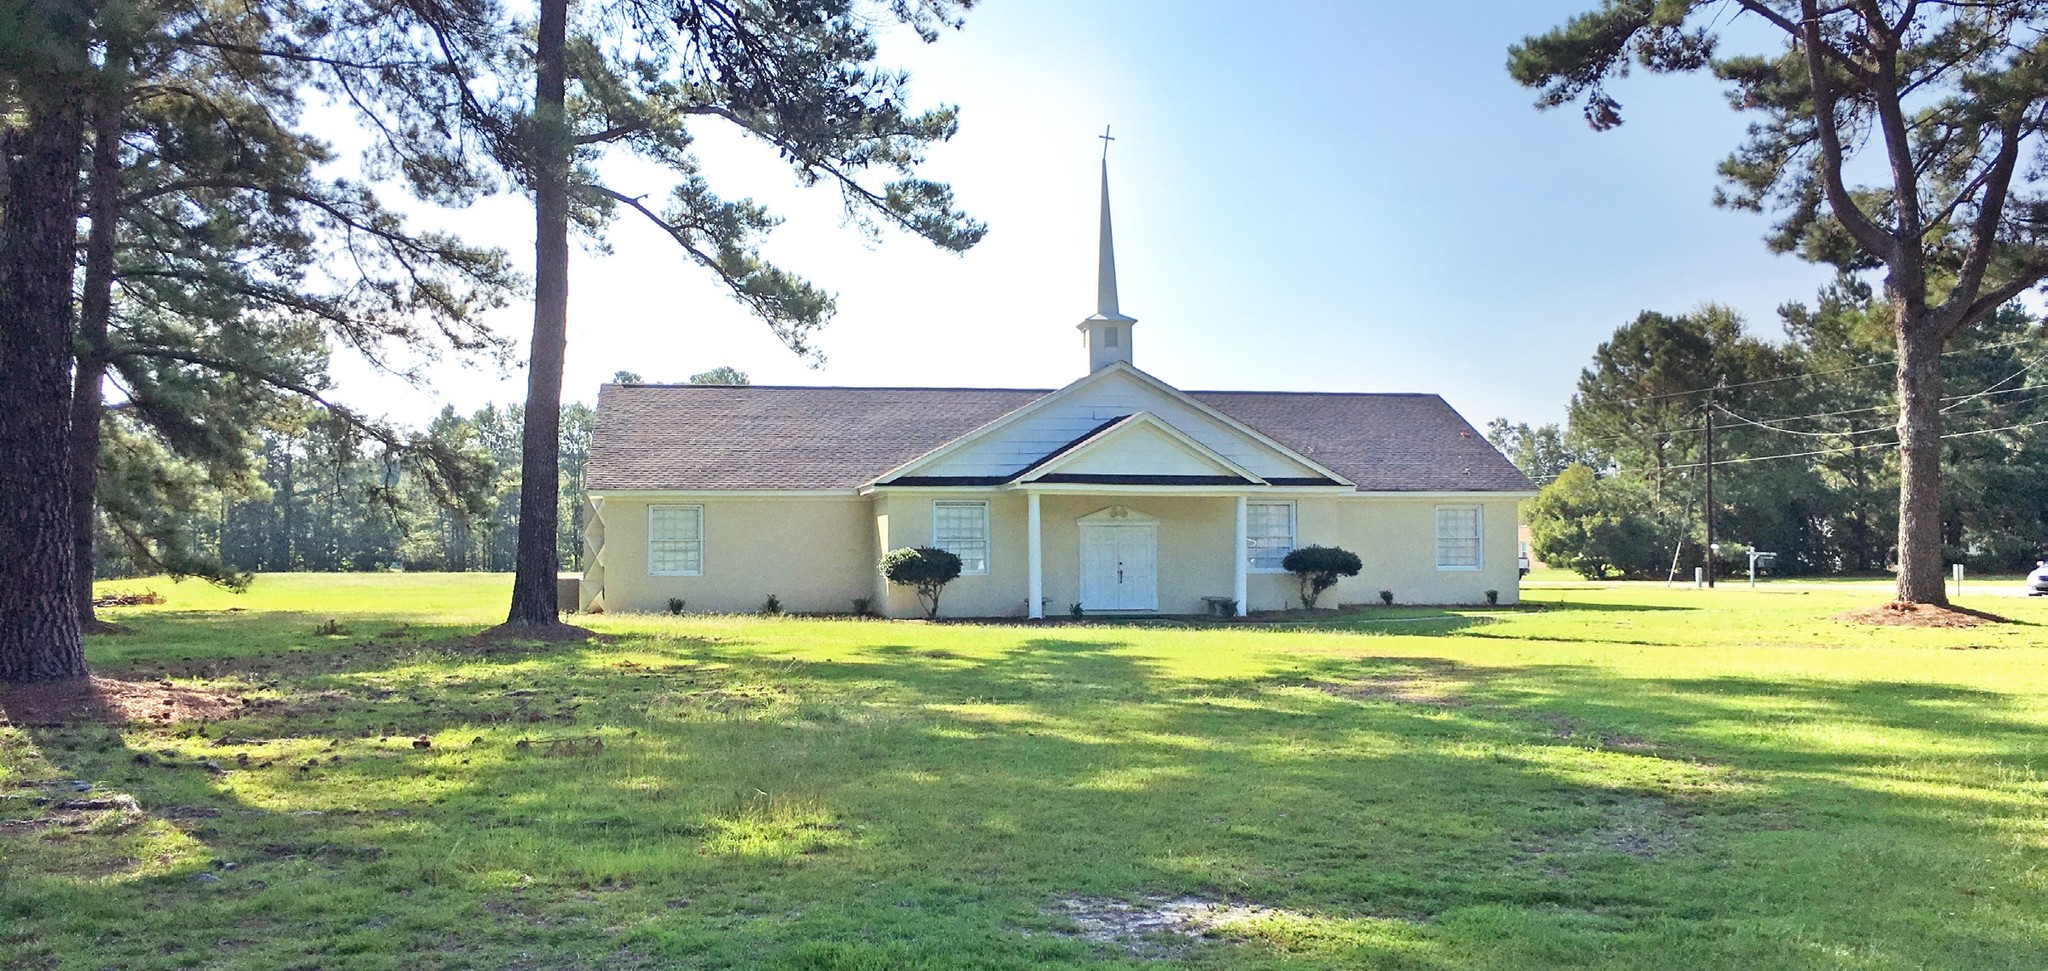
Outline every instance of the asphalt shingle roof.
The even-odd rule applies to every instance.
[[[1046,390],[655,385],[605,385],[600,391],[586,484],[597,490],[745,490],[854,488],[1050,393]],[[1347,394],[1266,392],[1189,392],[1191,397],[1350,479],[1364,491],[1533,491],[1533,485],[1438,396],[1422,394]]]
[[[1362,394],[1262,392],[1189,392],[1190,396],[1351,480],[1363,491],[1535,491],[1535,486],[1441,397],[1433,394]]]

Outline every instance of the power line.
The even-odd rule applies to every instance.
[[[1619,399],[1609,399],[1612,403],[1627,404],[1687,395],[1707,393],[1713,391],[1758,386],[1813,377],[1825,376],[1881,367],[1895,366],[1896,361],[1884,361],[1819,371],[1811,371],[1720,386],[1719,388],[1702,388],[1662,393]],[[1943,351],[1940,356],[1946,356],[2034,343],[2030,337],[2011,341]]]
[[[1897,441],[1855,444],[1836,449],[1823,449],[1800,452],[1717,460],[1714,464],[1720,465],[1749,463],[1788,458],[1839,454],[1876,448],[1893,447],[1899,445]],[[2048,425],[2048,419],[1998,427],[1945,434],[1939,439],[1947,440]],[[1685,465],[1667,466],[1664,471],[1677,471],[1701,468],[1707,463],[1694,463]]]
[[[1995,383],[1976,395],[1964,398],[1940,410],[1944,413],[1972,398],[1985,396],[1999,392],[1995,390],[2013,380],[2021,377],[2044,360],[2048,360],[2048,354],[2034,358],[2011,375]]]
[[[1897,446],[1897,440],[1849,445],[1839,448],[1716,460],[1714,464],[1736,464],[1785,458],[1839,454],[1869,449]],[[1895,431],[1894,426],[1887,425],[1841,432],[1809,432],[1766,425],[1716,405],[1715,410],[1736,420],[1768,430],[1809,437],[1843,437],[1885,431]],[[2048,419],[1991,428],[1952,433],[1941,436],[1943,440],[2048,425]],[[1707,462],[1663,466],[1662,473],[1703,468]],[[1996,392],[2001,394],[2025,391],[2048,392],[2048,384]],[[1529,478],[1540,484],[1551,482],[1560,477],[1561,474]],[[1984,396],[1980,393],[1959,398],[1965,400]],[[1855,413],[1851,411],[1808,416],[1803,417],[1820,417],[1830,414]]]
[[[1881,425],[1863,429],[1855,429],[1844,431],[1809,431],[1785,428],[1765,423],[1736,413],[1717,404],[1713,410],[1748,425],[1779,433],[1807,437],[1825,438],[1844,437],[1888,431],[1889,427]]]
[[[1756,419],[1741,415],[1717,404],[1714,408],[1724,415],[1757,427],[1788,434],[1813,437],[1851,436],[1886,430],[1890,426],[1875,426],[1871,428],[1840,431],[1809,431],[1784,428],[1767,423],[1839,416],[1890,409],[1895,406],[1889,403],[1865,408],[1851,409],[1793,417]],[[1940,410],[1944,414],[1972,401],[1996,396],[2027,392],[2048,391],[2048,385],[2032,385],[2001,390],[1992,390],[2020,374],[2016,373],[1982,391],[1966,395],[1946,396],[1940,400],[1950,403]]]

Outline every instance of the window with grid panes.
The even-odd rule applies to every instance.
[[[1279,572],[1283,570],[1282,561],[1296,546],[1295,504],[1291,502],[1252,502],[1247,504],[1247,553],[1250,570],[1264,572]]]
[[[653,505],[648,509],[648,573],[652,576],[701,576],[703,567],[703,507],[699,505]]]
[[[1477,506],[1438,506],[1436,510],[1436,556],[1438,569],[1447,570],[1478,570],[1481,566],[1482,526],[1481,508]]]
[[[988,504],[984,501],[940,501],[934,503],[933,546],[953,553],[962,560],[962,575],[986,575],[989,570]]]

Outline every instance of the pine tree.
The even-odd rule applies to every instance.
[[[2036,41],[2048,17],[2048,1],[2010,0],[1939,4],[1880,0],[1823,4],[1815,0],[1605,0],[1599,8],[1512,47],[1509,71],[1518,82],[1540,89],[1543,108],[1578,102],[1594,129],[1620,125],[1620,105],[1606,85],[1635,63],[1656,72],[1711,71],[1731,86],[1731,103],[1758,116],[1745,142],[1719,166],[1727,186],[1716,201],[1732,208],[1781,213],[1770,246],[1850,271],[1881,270],[1896,354],[1897,433],[1900,458],[1898,600],[1919,603],[1946,602],[1941,491],[1943,348],[2048,276],[2048,178],[2037,161],[2048,126],[2048,55]],[[1737,18],[1754,24],[1774,40],[1768,54],[1721,55],[1719,30]],[[1851,184],[1864,171],[1879,177],[1870,185]]]
[[[73,294],[80,162],[86,147],[85,110],[98,79],[89,55],[95,4],[81,0],[7,4],[0,23],[0,88],[10,95],[21,122],[6,126],[0,150],[0,331],[0,335],[0,502],[0,682],[26,682],[78,677],[87,673],[72,589],[75,549],[66,475],[71,350],[75,332]]]

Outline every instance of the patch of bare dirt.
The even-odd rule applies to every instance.
[[[49,727],[87,723],[122,724],[138,722],[166,724],[194,721],[220,721],[240,716],[249,704],[230,692],[176,685],[168,681],[134,681],[95,676],[87,678],[0,687],[0,724],[28,727]]]
[[[1554,833],[1523,843],[1524,861],[1538,863],[1540,871],[1554,875],[1569,873],[1589,854],[1617,853],[1655,862],[1687,844],[1695,828],[1683,809],[1662,800],[1635,797],[1615,800],[1603,807],[1599,820],[1584,829]]]
[[[487,629],[466,639],[464,643],[474,647],[487,647],[508,644],[535,643],[560,643],[602,641],[604,637],[586,628],[561,622],[545,626],[526,626],[507,623]]]
[[[1310,682],[1308,686],[1330,695],[1357,700],[1374,700],[1448,708],[1462,707],[1467,703],[1456,696],[1456,691],[1463,686],[1451,682],[1403,675],[1389,675],[1356,682]]]
[[[1972,628],[1988,623],[2010,623],[2008,618],[1982,611],[1948,605],[1920,604],[1901,601],[1893,601],[1869,607],[1856,609],[1835,615],[1832,619],[1843,622],[1877,626],[1932,628]]]
[[[1165,897],[1143,896],[1132,899],[1069,896],[1058,898],[1042,913],[1067,920],[1073,927],[1063,935],[1118,947],[1133,957],[1145,960],[1163,960],[1182,956],[1194,943],[1213,938],[1226,929],[1269,916],[1301,916],[1292,912],[1249,903],[1214,900],[1195,896]]]

